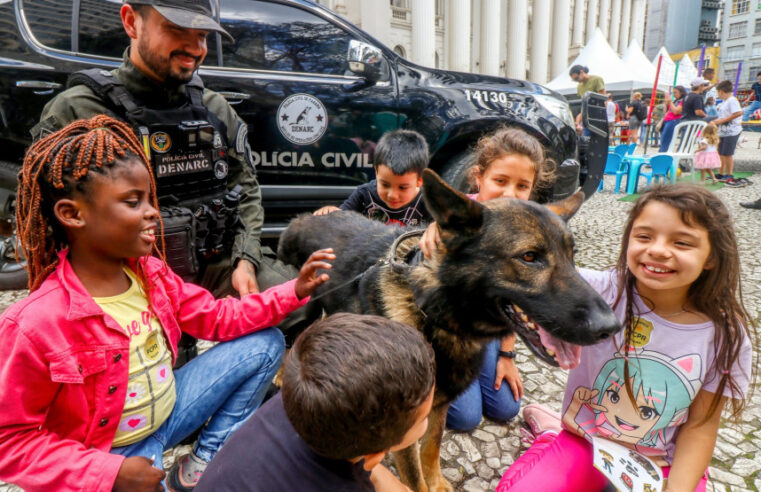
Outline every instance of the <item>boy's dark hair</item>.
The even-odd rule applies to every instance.
[[[728,93],[733,91],[733,87],[734,87],[732,82],[728,80],[724,80],[720,82],[719,82],[716,87],[717,91]]]
[[[711,67],[707,67],[703,70],[703,74],[708,73],[713,73],[716,71]]]
[[[434,385],[435,367],[433,351],[420,332],[409,326],[378,316],[339,313],[313,323],[296,341],[283,367],[282,399],[289,420],[302,439],[319,455],[332,459],[345,460],[384,451],[399,443],[415,422],[419,408],[429,395]]]
[[[572,66],[569,73],[571,76],[582,72],[588,73],[589,71],[588,67],[580,65],[576,65]]]
[[[151,7],[148,5],[128,2],[128,5],[130,5],[135,13],[142,18],[145,19],[149,10]]]
[[[409,130],[395,130],[384,134],[378,142],[374,154],[374,166],[383,165],[389,167],[394,174],[399,176],[414,171],[420,176],[428,165],[429,157],[429,151],[427,143],[420,133]]]

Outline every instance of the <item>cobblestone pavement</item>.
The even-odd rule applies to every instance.
[[[502,474],[525,449],[520,440],[519,428],[521,421],[520,417],[507,424],[484,420],[477,429],[469,433],[446,432],[442,448],[442,466],[444,475],[461,491],[478,492],[493,490]],[[756,457],[761,451],[761,395],[757,387],[740,424],[725,424],[720,431],[710,470],[711,479],[708,490],[731,491],[761,490],[761,458]],[[571,221],[578,247],[577,262],[583,266],[599,269],[611,266],[617,258],[625,216],[632,204],[616,200],[622,195],[614,196],[612,177],[607,177],[604,192],[595,194]],[[729,207],[734,219],[741,256],[744,302],[758,324],[761,305],[761,255],[758,250],[761,237],[761,211],[740,208],[738,202],[754,200],[761,197],[761,172],[752,177],[754,184],[748,187],[736,189],[724,187],[717,192]],[[519,342],[517,360],[522,373],[525,390],[524,403],[541,402],[559,411],[567,373],[534,361],[524,347]],[[756,150],[757,134],[747,134],[747,140],[738,152],[738,170],[750,170],[761,171],[761,151]],[[26,295],[24,291],[0,293],[0,310]],[[165,468],[171,466],[175,458],[185,453],[186,449],[177,448],[164,455]],[[16,487],[0,485],[0,492],[18,491]]]

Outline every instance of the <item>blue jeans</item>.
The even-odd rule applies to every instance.
[[[175,371],[176,387],[176,403],[170,416],[153,434],[136,443],[122,447],[112,449],[111,453],[131,457],[136,456],[155,457],[154,466],[162,469],[162,455],[164,451],[175,446],[192,433],[203,426],[193,451],[200,459],[209,462],[229,437],[260,405],[273,378],[280,366],[284,352],[284,341],[282,333],[277,328],[268,328],[231,341],[218,344]]]
[[[681,117],[680,119],[671,120],[663,123],[661,133],[661,142],[659,152],[666,152],[673,137],[674,127],[681,121]]]
[[[743,109],[742,121],[748,121],[753,112],[757,110],[757,109],[761,109],[761,101],[756,100],[751,102],[750,105]]]
[[[446,424],[448,428],[463,431],[469,431],[478,426],[483,415],[498,421],[508,421],[517,415],[520,409],[520,399],[516,401],[509,384],[503,380],[499,390],[494,389],[498,356],[497,352],[500,345],[500,340],[494,340],[486,346],[485,358],[478,379],[471,384],[456,400],[451,403],[448,411]]]

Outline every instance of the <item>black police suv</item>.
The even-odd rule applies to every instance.
[[[604,152],[590,159],[580,149],[570,108],[563,97],[539,85],[526,81],[424,68],[406,60],[340,16],[309,0],[216,0],[216,16],[235,41],[213,33],[208,40],[209,53],[199,72],[206,86],[222,94],[249,125],[249,137],[267,216],[262,236],[275,238],[296,213],[343,201],[356,186],[373,178],[373,154],[375,143],[384,132],[399,128],[413,129],[424,135],[431,149],[431,167],[460,189],[466,188],[472,146],[479,137],[501,125],[518,126],[538,138],[558,167],[558,180],[548,199],[566,197],[582,183],[588,196],[593,193],[604,166]],[[109,69],[118,65],[128,41],[119,16],[121,0],[0,0],[0,169],[0,218],[4,219],[5,235],[12,231],[12,211],[16,177],[26,147],[30,144],[29,130],[36,124],[45,103],[65,88],[68,76],[87,67]],[[594,132],[591,147],[601,147],[607,136]],[[590,115],[604,106],[592,97]],[[1,286],[12,272],[0,270]]]

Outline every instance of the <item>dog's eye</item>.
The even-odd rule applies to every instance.
[[[521,255],[522,260],[526,262],[532,262],[536,261],[537,256],[535,252],[529,251],[530,252],[526,252]]]

